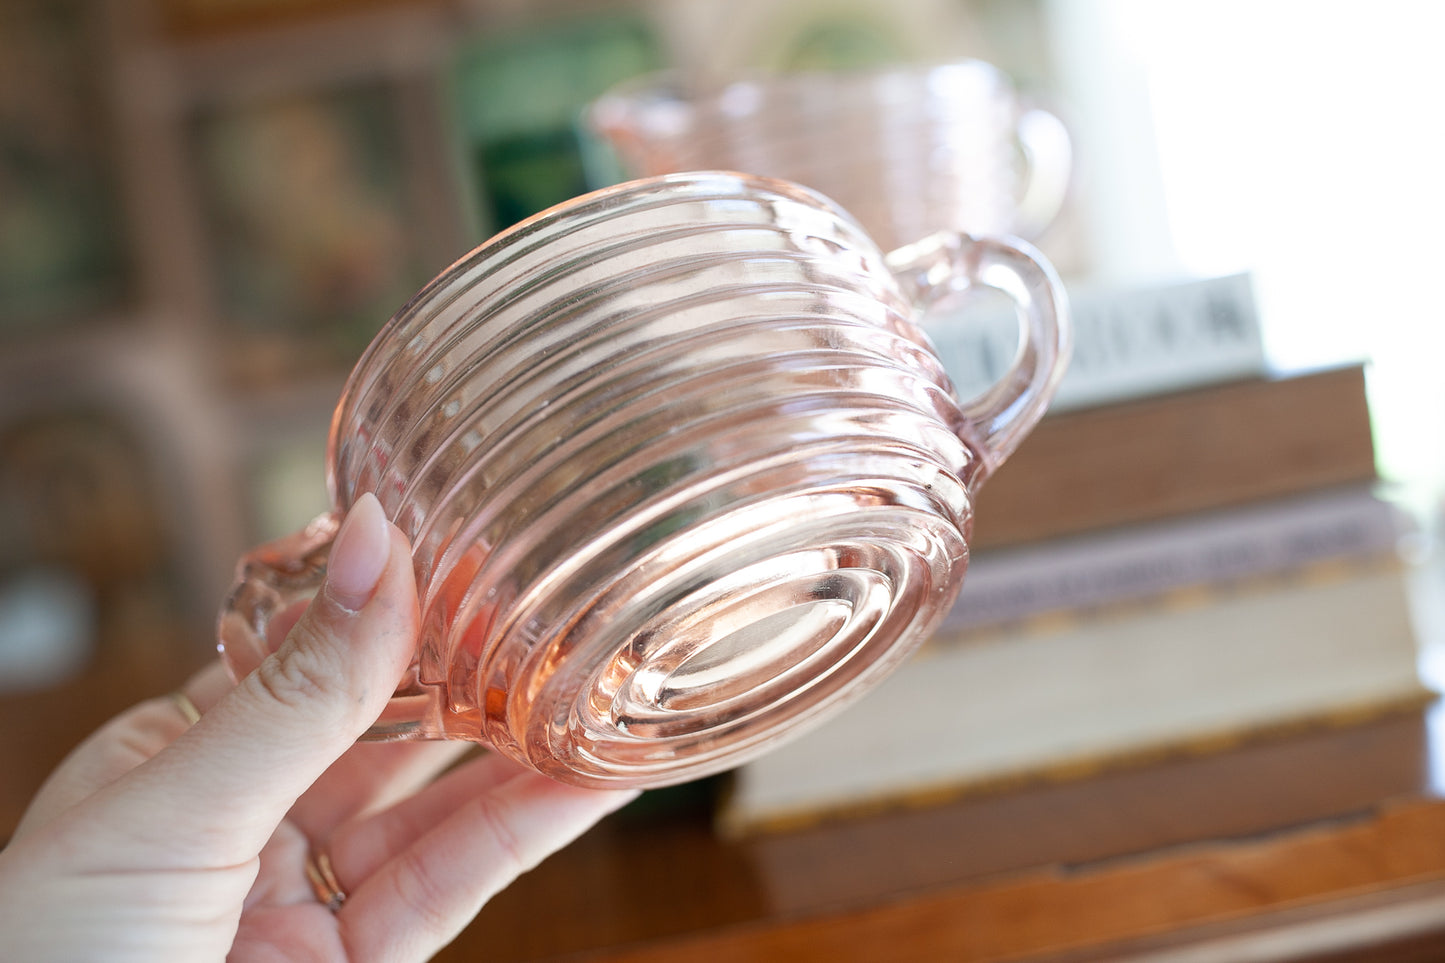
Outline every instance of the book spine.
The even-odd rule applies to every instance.
[[[1250,275],[1239,274],[1142,289],[1070,291],[1070,303],[1075,335],[1072,359],[1051,406],[1055,410],[1084,407],[1266,373],[1267,361]],[[926,318],[925,326],[961,397],[975,396],[1004,376],[1017,350],[1017,322],[1012,312],[969,305],[964,315]]]
[[[939,630],[941,635],[954,635],[1058,611],[1091,609],[1151,597],[1185,587],[1247,580],[1329,561],[1394,553],[1407,525],[1396,507],[1366,489],[1353,487],[1209,513],[1020,548],[980,552],[972,560],[959,599]]]
[[[1046,416],[980,492],[971,546],[977,551],[1164,519],[1377,480],[1372,430],[1362,366],[1353,365],[1281,376],[1242,380],[1149,398]]]

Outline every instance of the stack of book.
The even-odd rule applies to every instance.
[[[1377,494],[1376,462],[1363,368],[1357,365],[1286,374],[1269,372],[1251,305],[1236,279],[1222,279],[1210,301],[1191,283],[1180,300],[1161,288],[1133,318],[1158,330],[1175,308],[1177,327],[1200,315],[1179,305],[1233,304],[1216,353],[1195,344],[1174,361],[1182,388],[1160,388],[1149,373],[1133,372],[1109,387],[1096,363],[1075,403],[1048,416],[979,493],[970,567],[958,603],[936,635],[909,663],[844,713],[734,772],[718,814],[721,831],[736,835],[1051,779],[1074,777],[1176,754],[1204,752],[1305,727],[1337,725],[1423,705],[1432,696],[1421,683],[1406,578],[1398,547],[1405,526],[1393,506]],[[1184,338],[1153,337],[1154,345],[1185,344]],[[1116,355],[1107,363],[1126,369],[1131,360]]]

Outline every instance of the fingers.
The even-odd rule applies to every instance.
[[[306,792],[288,814],[288,821],[300,827],[312,840],[325,841],[335,827],[363,812],[381,809],[425,786],[473,746],[469,743],[449,742],[363,743],[353,746]],[[266,631],[269,647],[273,651],[280,648],[309,605],[309,601],[300,601],[278,611],[269,620]],[[223,679],[224,689],[207,702],[204,694],[192,696],[203,712],[232,686]]]
[[[75,748],[47,779],[30,803],[14,835],[18,838],[37,829],[155,755],[183,732],[189,724],[169,700],[160,697],[137,705],[113,719]]]
[[[426,959],[452,940],[494,894],[637,794],[630,791],[596,791],[567,786],[527,770],[488,791],[469,797],[440,823],[357,885],[338,869],[341,884],[355,886],[340,912],[344,937],[354,959]]]
[[[16,837],[35,830],[74,805],[156,755],[189,728],[191,722],[171,699],[163,696],[147,700],[127,710],[98,729],[72,750],[50,776],[31,802],[15,833]],[[195,675],[181,689],[202,712],[232,687],[222,666],[217,661]]]
[[[187,680],[181,687],[180,691],[202,715],[222,700],[234,687],[224,666],[218,660],[213,662]]]
[[[396,855],[414,844],[468,801],[492,792],[526,770],[496,753],[487,752],[452,771],[420,792],[373,816],[341,826],[324,844],[339,877],[348,880],[365,880]]]
[[[278,651],[205,712],[200,721],[164,751],[111,786],[126,812],[118,814],[137,835],[163,841],[179,866],[196,861],[239,863],[253,858],[300,795],[341,756],[379,715],[414,652],[418,619],[414,578],[406,539],[386,519],[374,496],[360,497],[346,519],[333,546],[326,583]]]
[[[313,840],[326,841],[336,827],[360,815],[381,810],[427,786],[474,746],[465,742],[437,741],[433,742],[366,743],[352,747],[302,797],[288,814],[288,820],[301,828]]]

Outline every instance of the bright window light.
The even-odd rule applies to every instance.
[[[1160,272],[1165,254],[1179,274],[1207,275],[1252,270],[1271,356],[1285,369],[1367,358],[1382,470],[1390,477],[1435,496],[1445,484],[1445,305],[1435,285],[1445,269],[1445,64],[1438,47],[1445,30],[1445,5],[1422,0],[1379,0],[1370,4],[1292,0],[1055,0],[1050,5],[1066,91],[1078,90],[1082,145],[1101,195],[1088,202],[1093,226],[1112,217],[1134,233],[1101,241],[1105,272]],[[1139,192],[1157,188],[1162,216],[1152,223],[1140,215]],[[1149,151],[1152,157],[1107,163],[1112,151]],[[1155,164],[1147,177],[1132,168]]]

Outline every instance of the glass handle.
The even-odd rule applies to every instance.
[[[254,549],[242,557],[237,568],[237,578],[218,618],[218,650],[233,680],[237,681],[251,673],[274,648],[268,640],[268,626],[275,616],[298,602],[308,601],[316,595],[324,581],[330,549],[341,521],[341,512],[329,512],[318,517],[300,531]]]
[[[1067,128],[1055,114],[1041,108],[1033,108],[1021,112],[1015,127],[1018,142],[1024,161],[1022,176],[1024,188],[1017,202],[1017,217],[1012,232],[1025,237],[1037,238],[1058,215],[1067,194],[1072,172],[1072,144]]]
[[[234,683],[253,672],[274,649],[268,628],[275,617],[298,603],[310,601],[320,591],[325,578],[329,554],[344,514],[338,510],[319,516],[300,531],[254,549],[242,557],[237,567],[237,579],[219,615],[217,634],[220,656]],[[419,665],[414,660],[380,717],[362,737],[362,741],[387,741],[422,738],[480,738],[471,730],[448,725],[443,717],[443,692],[440,686],[422,684],[418,676]]]
[[[1029,245],[1017,239],[981,238],[958,232],[942,232],[888,254],[888,263],[921,316],[938,303],[984,288],[1000,292],[1014,304],[1020,325],[1019,347],[1008,370],[990,388],[961,407],[964,422],[954,428],[980,454],[980,462],[967,481],[974,489],[997,469],[1042,416],[1066,368],[1073,338],[1063,286],[1047,260]]]

